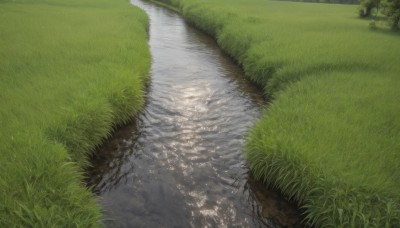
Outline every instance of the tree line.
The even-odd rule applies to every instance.
[[[399,30],[400,12],[400,0],[361,0],[360,5],[359,12],[359,16],[363,18],[368,18],[375,17],[375,18],[380,14],[387,18],[388,22],[389,20],[390,25],[393,30]]]

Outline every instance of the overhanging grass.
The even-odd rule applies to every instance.
[[[400,93],[400,38],[398,34],[382,30],[374,31],[368,30],[368,21],[357,19],[357,6],[316,4],[254,0],[159,0],[177,7],[188,21],[215,37],[219,45],[242,66],[247,77],[265,89],[265,93],[274,98],[261,120],[251,131],[247,146],[248,162],[256,177],[277,188],[304,207],[308,221],[319,226],[348,227],[400,227],[400,198],[399,194],[400,172],[398,166],[400,159],[400,108],[398,100]]]
[[[150,60],[146,31],[148,23],[146,14],[122,0],[103,0],[31,1],[27,0],[7,1],[2,0],[0,4],[0,93],[1,152],[0,157],[0,227],[27,227],[74,226],[87,227],[100,225],[100,209],[89,190],[84,188],[81,184],[80,168],[87,163],[86,157],[112,130],[113,126],[127,122],[144,105],[143,90],[149,72]]]

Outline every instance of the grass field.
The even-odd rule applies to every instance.
[[[131,6],[127,0],[0,0],[0,165],[0,227],[91,227],[100,225],[101,210],[91,192],[82,185],[81,168],[87,163],[86,157],[112,130],[113,126],[127,122],[144,105],[143,91],[149,70],[150,56],[147,44],[147,18],[144,12]]]
[[[357,18],[357,6],[345,5],[303,3],[258,0],[159,0],[179,9],[188,21],[215,37],[219,45],[243,67],[246,76],[263,88],[266,94],[273,98],[263,117],[250,132],[246,150],[248,162],[256,177],[283,192],[287,197],[296,200],[305,210],[306,220],[310,223],[325,227],[400,227],[400,130],[400,36],[382,25],[376,31],[368,28],[369,21]]]

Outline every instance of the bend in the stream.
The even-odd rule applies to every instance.
[[[240,68],[224,55],[211,38],[187,25],[179,15],[167,9],[137,0],[131,1],[146,11],[150,18],[150,38],[149,42],[153,58],[147,106],[131,125],[121,128],[102,148],[92,160],[93,167],[88,172],[88,183],[100,197],[100,202],[104,208],[107,226],[130,227],[261,227],[298,226],[298,212],[278,194],[268,190],[252,179],[243,156],[243,147],[248,130],[260,116],[263,102],[262,93],[243,78]]]

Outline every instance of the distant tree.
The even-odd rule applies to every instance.
[[[383,0],[382,3],[382,13],[387,16],[393,30],[399,30],[400,12],[400,0]]]
[[[373,9],[377,9],[378,11],[381,0],[361,0],[360,3],[359,16],[364,18],[373,16],[372,15]],[[395,0],[398,1],[400,0]]]

